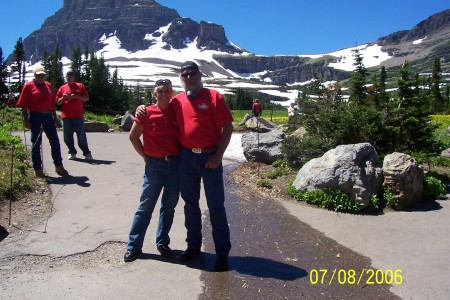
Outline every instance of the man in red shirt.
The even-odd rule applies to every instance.
[[[224,194],[222,157],[230,141],[233,129],[232,124],[233,118],[221,94],[215,90],[204,88],[201,80],[202,74],[195,62],[185,62],[181,68],[181,80],[185,91],[172,98],[171,105],[175,112],[180,132],[179,140],[181,144],[180,155],[180,189],[181,195],[185,202],[184,210],[185,214],[185,224],[187,231],[187,249],[180,256],[180,260],[189,261],[200,253],[202,241],[202,214],[199,206],[200,190],[200,184],[202,179],[211,221],[213,238],[217,255],[214,267],[215,271],[228,271],[228,255],[231,248],[230,233],[224,203],[225,199]]]
[[[260,116],[262,112],[262,108],[261,104],[258,99],[255,99],[253,104],[252,107],[252,113],[254,117],[258,117]]]
[[[68,159],[72,160],[76,158],[77,151],[74,144],[73,132],[76,132],[79,148],[81,149],[86,160],[94,160],[89,149],[86,134],[84,128],[84,113],[83,106],[84,102],[89,100],[89,95],[83,83],[75,82],[75,71],[69,70],[66,75],[67,83],[60,87],[56,96],[58,106],[62,104],[62,111],[61,116],[63,120],[63,129],[64,141],[68,148],[69,155]]]
[[[22,115],[24,124],[26,128],[31,129],[32,155],[33,166],[36,176],[41,177],[46,177],[43,169],[41,153],[42,135],[44,131],[51,145],[51,153],[55,167],[56,174],[65,175],[69,173],[63,168],[59,139],[57,133],[55,122],[59,122],[54,108],[55,103],[55,99],[51,84],[46,81],[46,73],[44,67],[37,67],[34,73],[35,77],[33,81],[27,82],[24,86],[20,95],[17,105],[22,108]]]

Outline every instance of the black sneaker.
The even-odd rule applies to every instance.
[[[173,255],[172,251],[170,247],[165,245],[159,245],[158,244],[157,249],[161,255],[161,256],[166,257],[172,257]]]
[[[218,255],[215,262],[214,269],[217,272],[221,272],[230,270],[229,269],[228,260],[228,256],[226,255]]]
[[[186,262],[191,260],[195,258],[197,255],[201,253],[200,249],[196,249],[188,247],[187,249],[180,254],[179,258],[182,262]]]
[[[124,256],[124,261],[127,262],[131,262],[135,260],[142,254],[142,250],[136,250],[138,251],[131,250],[127,250],[127,251]]]

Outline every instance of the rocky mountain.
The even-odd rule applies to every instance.
[[[80,47],[83,51],[86,47],[105,59],[110,66],[118,69],[119,75],[128,83],[150,84],[159,77],[176,77],[179,66],[186,60],[195,60],[200,64],[206,80],[212,85],[222,88],[224,93],[236,87],[235,81],[259,82],[258,89],[276,98],[293,99],[297,96],[295,85],[310,81],[314,72],[325,81],[348,79],[351,75],[353,61],[351,48],[340,50],[332,53],[315,55],[263,56],[251,53],[228,41],[223,26],[203,21],[196,22],[188,18],[181,18],[176,10],[164,6],[153,0],[64,0],[63,7],[47,19],[41,27],[23,40],[26,55],[31,71],[34,63],[39,62],[45,49],[51,53],[58,44],[65,57],[70,57],[73,48]],[[426,18],[410,30],[399,31],[368,44],[357,46],[364,57],[364,63],[367,68],[383,65],[395,69],[408,59],[419,72],[431,72],[435,57],[440,57],[443,72],[450,73],[450,9]],[[280,85],[285,94],[280,93]]]
[[[224,27],[212,23],[202,22],[198,23],[188,18],[181,18],[176,10],[165,7],[153,0],[64,0],[63,7],[52,16],[46,19],[43,25],[40,29],[33,32],[23,41],[27,59],[33,63],[40,60],[45,49],[51,53],[58,44],[64,56],[70,57],[73,48],[77,47],[97,51],[104,47],[100,41],[103,35],[113,34],[120,40],[122,48],[128,51],[133,52],[146,49],[152,45],[152,38],[147,38],[149,34],[160,34],[155,32],[160,28],[170,23],[172,24],[163,37],[163,41],[167,44],[166,48],[180,49],[186,47],[186,40],[197,40],[197,48],[202,49],[218,50],[228,53],[242,53],[241,49],[230,45],[225,35]]]

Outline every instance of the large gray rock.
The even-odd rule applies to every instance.
[[[261,162],[267,164],[271,164],[278,159],[281,159],[283,156],[281,152],[281,144],[285,137],[285,133],[280,130],[275,130],[265,133],[254,133],[256,132],[245,133],[242,135],[241,142],[243,148],[243,152],[245,157],[248,161],[252,161]]]
[[[361,144],[342,145],[328,151],[321,157],[313,159],[304,165],[297,175],[293,185],[298,191],[303,191],[322,189],[328,188],[340,190],[347,194],[352,200],[358,202],[361,208],[367,207],[373,194],[377,194],[381,186],[382,180],[382,175],[381,162],[373,146],[368,143],[359,143]]]
[[[245,122],[245,124],[246,128],[254,132],[268,132],[277,128],[278,125],[262,118],[257,117],[253,117],[249,119]]]
[[[122,118],[120,126],[122,129],[123,130],[128,132],[130,131],[134,121],[134,114],[133,116],[130,112],[126,111]]]
[[[107,132],[109,131],[109,127],[106,123],[100,122],[85,122],[84,125],[85,132]]]
[[[406,154],[395,152],[386,156],[383,163],[384,184],[386,189],[391,193],[394,199],[394,202],[391,206],[396,209],[404,209],[415,203],[422,201],[422,197],[424,173],[415,159]]]

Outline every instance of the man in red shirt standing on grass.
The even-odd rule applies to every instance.
[[[75,82],[75,73],[73,70],[69,70],[66,75],[67,83],[60,87],[56,96],[58,106],[62,104],[62,111],[61,116],[63,120],[63,129],[64,141],[68,148],[69,158],[67,159],[72,160],[76,158],[77,151],[74,144],[73,132],[76,132],[79,148],[81,149],[86,160],[94,160],[89,149],[86,134],[84,128],[84,115],[83,106],[84,102],[89,100],[89,95],[83,83]]]
[[[32,154],[32,161],[36,176],[41,177],[46,176],[43,170],[42,158],[41,155],[42,134],[44,131],[51,145],[51,153],[55,168],[55,172],[59,175],[66,175],[69,173],[63,168],[59,139],[57,133],[56,124],[58,121],[54,107],[55,103],[55,97],[50,83],[46,81],[46,73],[44,67],[37,67],[34,73],[35,77],[34,80],[26,83],[23,88],[18,101],[17,106],[22,108],[22,116],[25,127],[31,130]]]

